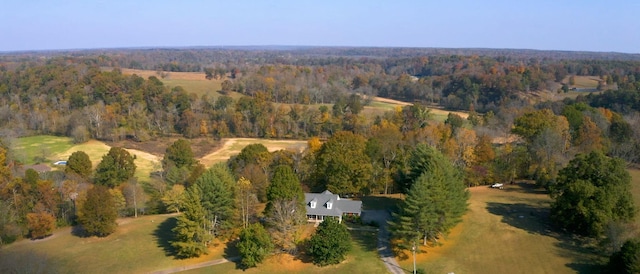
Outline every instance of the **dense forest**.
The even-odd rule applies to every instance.
[[[273,138],[305,138],[322,135],[327,136],[340,129],[362,132],[369,127],[358,114],[371,96],[398,99],[426,106],[443,106],[448,109],[471,110],[481,113],[499,112],[501,107],[531,98],[545,92],[567,92],[572,76],[593,76],[599,79],[598,90],[616,89],[601,96],[587,98],[596,106],[607,106],[619,112],[635,107],[629,99],[640,89],[640,62],[623,60],[582,60],[538,58],[521,55],[491,57],[472,55],[429,55],[417,57],[381,57],[386,51],[371,49],[372,57],[350,57],[355,49],[341,51],[344,56],[335,56],[337,50],[302,50],[298,57],[297,51],[200,50],[133,50],[129,55],[118,51],[93,57],[90,52],[80,52],[66,56],[28,56],[19,62],[15,56],[2,56],[0,66],[0,124],[6,135],[20,136],[39,133],[112,140],[130,137],[142,141],[154,136],[164,136],[177,133],[189,138],[204,135],[221,137],[242,136]],[[146,79],[133,75],[123,75],[117,67],[154,69],[162,71],[177,71],[204,70],[209,78],[222,80],[221,96],[216,93],[197,96],[179,86],[168,88],[156,76]],[[248,96],[234,99],[229,96],[232,91]],[[316,104],[334,104],[319,108]],[[315,57],[311,53],[329,55]],[[402,50],[388,50],[392,53]]]
[[[511,182],[518,178],[532,179],[550,189],[571,181],[562,170],[569,165],[579,165],[583,154],[603,162],[606,156],[623,159],[613,162],[618,167],[640,163],[640,59],[639,55],[502,50],[392,49],[362,48],[221,48],[213,49],[152,49],[52,52],[32,52],[0,55],[0,135],[4,139],[0,153],[0,191],[0,244],[27,235],[42,237],[35,228],[57,224],[91,223],[90,212],[74,214],[76,198],[69,195],[79,192],[85,205],[111,203],[114,196],[122,203],[118,211],[99,213],[114,217],[137,214],[138,206],[130,203],[132,193],[145,194],[145,213],[184,212],[179,222],[186,224],[203,216],[213,224],[205,231],[197,231],[208,238],[196,246],[176,244],[176,248],[201,252],[211,237],[220,237],[235,233],[231,227],[249,228],[249,220],[256,220],[255,203],[268,203],[267,217],[282,218],[271,206],[286,206],[276,185],[295,185],[311,191],[329,190],[335,193],[360,196],[376,193],[408,193],[417,203],[435,179],[445,189],[445,178],[454,178],[463,186]],[[94,171],[81,154],[72,157],[65,173],[42,176],[29,172],[18,175],[7,140],[18,137],[44,134],[68,136],[78,143],[93,139],[108,141],[132,140],[138,143],[165,137],[184,137],[169,147],[165,153],[161,172],[151,177],[151,183],[132,180],[135,169],[134,159],[123,149],[113,148]],[[198,137],[212,138],[241,137],[308,139],[308,150],[270,152],[261,145],[249,145],[225,164],[208,169],[196,161],[187,140]],[[163,84],[162,72],[179,72],[202,71],[207,79],[221,82],[221,89],[198,95],[182,87]],[[542,99],[542,94],[567,94],[575,85],[575,76],[597,78],[597,87],[591,92],[552,101]],[[413,104],[370,114],[363,112],[375,96],[403,100]],[[457,223],[464,210],[453,210],[452,219],[439,225],[435,232],[429,227],[420,235],[426,244]],[[434,119],[432,109],[465,110],[468,119],[451,112],[444,122]],[[122,73],[125,68],[159,71],[158,75],[146,78]],[[461,188],[453,188],[456,204],[447,209],[463,207],[467,198]],[[275,225],[269,228],[284,235],[276,245],[291,249],[286,233]],[[441,176],[434,179],[427,176],[433,166],[444,167]],[[225,208],[216,201],[227,197],[234,208]],[[190,234],[189,227],[182,227],[176,233]],[[300,189],[286,199],[299,199]],[[412,225],[396,222],[398,229]],[[588,233],[604,233],[594,228]]]

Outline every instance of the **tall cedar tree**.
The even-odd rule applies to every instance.
[[[136,169],[134,161],[135,158],[125,149],[118,147],[112,147],[107,154],[102,157],[102,161],[97,166],[94,180],[96,184],[107,186],[112,188],[117,186],[133,177]]]
[[[410,249],[413,244],[419,241],[424,245],[431,243],[436,243],[439,237],[448,233],[450,229],[460,222],[462,216],[467,208],[467,202],[469,195],[461,176],[450,162],[439,152],[434,148],[420,143],[413,152],[410,159],[412,169],[408,177],[414,178],[406,198],[401,205],[399,213],[393,213],[393,220],[390,224],[390,230],[395,238],[399,240],[399,248]]]
[[[285,165],[281,165],[275,168],[269,187],[267,189],[267,198],[268,200],[265,211],[269,214],[274,202],[281,200],[292,201],[296,201],[297,209],[304,213],[304,192],[303,192],[298,178],[295,174],[290,166]]]
[[[86,199],[79,210],[78,219],[79,224],[83,227],[88,236],[94,236],[104,237],[114,232],[117,226],[116,220],[118,215],[113,196],[109,192],[109,190],[106,186],[96,185],[87,191]]]
[[[208,223],[207,226],[210,234],[215,237],[233,227],[233,217],[235,209],[234,190],[235,181],[231,172],[223,163],[219,163],[203,173],[201,177],[197,179],[195,185],[201,194],[201,204],[205,211],[205,215]]]
[[[371,162],[365,151],[366,147],[366,139],[360,135],[355,134],[351,132],[343,131],[335,134],[325,143],[322,146],[316,158],[314,177],[316,182],[315,191],[321,191],[328,190],[334,193],[341,194],[349,194],[367,192],[368,187],[373,169]]]
[[[269,234],[260,223],[253,223],[241,231],[237,247],[241,257],[240,266],[242,269],[246,269],[257,266],[260,263],[270,254],[273,249],[273,244]]]
[[[301,224],[305,223],[305,217],[304,194],[297,176],[294,173],[291,167],[286,165],[281,165],[276,167],[270,184],[267,190],[267,197],[268,201],[266,206],[265,213],[274,242],[278,247],[288,251],[295,250],[296,246],[295,234]]]
[[[184,209],[183,213],[177,217],[177,222],[176,227],[172,230],[175,234],[175,238],[171,243],[176,252],[176,257],[181,258],[185,258],[198,257],[207,253],[207,246],[212,237],[206,230],[206,219],[205,210],[201,203],[201,194],[197,187],[193,186],[186,191],[183,205]]]
[[[631,177],[625,167],[625,163],[620,159],[610,158],[599,152],[594,151],[586,155],[580,154],[559,172],[557,183],[550,186],[551,196],[553,200],[551,207],[551,218],[562,227],[570,231],[587,236],[602,236],[606,226],[612,222],[627,222],[634,219],[636,211],[631,192]]]
[[[340,223],[335,218],[327,218],[318,227],[314,235],[310,238],[308,248],[308,254],[312,257],[314,264],[322,266],[337,264],[344,260],[347,254],[351,249],[351,238],[346,226]]]
[[[86,179],[91,175],[92,169],[92,163],[88,155],[83,151],[77,151],[72,153],[68,159],[65,171],[67,174],[74,173],[85,179]]]

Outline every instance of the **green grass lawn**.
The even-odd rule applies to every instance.
[[[0,273],[11,273],[11,268],[25,269],[32,265],[44,265],[47,273],[142,273],[197,263],[222,257],[222,253],[216,250],[205,257],[186,260],[178,260],[172,257],[168,242],[171,234],[170,230],[175,224],[175,218],[167,215],[142,216],[136,219],[121,219],[122,223],[118,227],[116,233],[104,238],[83,238],[73,235],[70,228],[63,228],[56,231],[53,236],[40,241],[23,240],[0,249]],[[30,256],[28,260],[23,256]],[[25,271],[17,271],[21,273]]]
[[[67,160],[72,153],[78,151],[83,151],[87,153],[95,169],[100,162],[103,156],[108,153],[110,147],[102,142],[93,140],[80,144],[73,144],[71,138],[43,135],[19,138],[12,144],[12,150],[18,160],[28,165],[40,162],[45,163],[52,163],[59,160]],[[136,154],[135,164],[137,165],[135,176],[137,176],[140,182],[149,180],[150,176],[150,172],[157,168],[160,160],[155,156],[147,153],[134,151],[130,153]]]
[[[428,248],[425,253],[418,255],[418,268],[423,268],[428,273],[494,273],[600,273],[599,267],[606,259],[596,254],[588,247],[582,245],[567,235],[557,231],[551,224],[548,218],[550,199],[546,192],[531,185],[509,185],[503,190],[491,189],[485,186],[478,187],[471,189],[471,198],[469,202],[469,209],[462,224],[458,225],[444,241],[444,245],[434,248]],[[412,269],[411,255],[399,262],[404,269]]]
[[[45,135],[34,136],[17,138],[11,146],[11,150],[14,154],[17,160],[28,165],[35,164],[39,162],[50,163],[59,160],[66,160],[66,158],[62,159],[55,158],[56,155],[65,151],[75,145],[72,142],[71,138]]]

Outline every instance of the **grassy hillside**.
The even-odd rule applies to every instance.
[[[10,146],[12,152],[13,152],[16,159],[25,164],[29,165],[41,162],[44,163],[50,163],[59,160],[65,160],[68,158],[57,158],[59,154],[69,149],[75,145],[72,142],[71,138],[45,135],[40,135],[38,136],[34,136],[19,138],[15,139]]]
[[[550,199],[544,190],[535,188],[532,184],[509,185],[504,190],[492,189],[485,186],[472,188],[469,209],[462,224],[458,225],[447,238],[443,240],[444,246],[426,249],[426,253],[417,255],[418,268],[423,268],[429,273],[477,273],[479,269],[486,273],[599,273],[599,266],[605,258],[592,253],[590,249],[582,246],[568,235],[558,232],[551,224],[548,218]],[[411,255],[399,261],[404,269],[412,269]]]
[[[223,247],[220,245],[211,249],[210,254],[200,258],[184,260],[177,260],[167,254],[171,237],[170,229],[175,225],[175,218],[170,215],[143,216],[136,219],[122,219],[115,233],[105,238],[82,238],[74,236],[70,228],[59,229],[50,237],[39,241],[23,240],[0,249],[0,273],[13,273],[12,268],[23,269],[32,265],[45,265],[46,273],[143,273],[168,268],[188,265],[222,257]],[[16,271],[20,273],[25,271]]]

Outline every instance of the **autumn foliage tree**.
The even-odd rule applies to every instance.
[[[56,226],[55,222],[56,218],[52,215],[44,211],[33,213],[28,213],[27,216],[28,227],[30,232],[31,238],[38,239],[46,237],[51,235]]]
[[[86,199],[82,204],[78,213],[78,222],[83,228],[87,235],[92,236],[104,237],[109,235],[115,231],[117,226],[116,219],[118,214],[113,196],[109,193],[109,189],[105,186],[97,185],[87,191]]]
[[[316,157],[314,176],[316,184],[314,188],[318,191],[328,190],[334,193],[347,194],[359,193],[363,192],[368,193],[369,186],[372,169],[371,161],[369,157],[366,153],[366,139],[362,136],[351,132],[343,131],[335,134],[325,143],[322,146]]]

